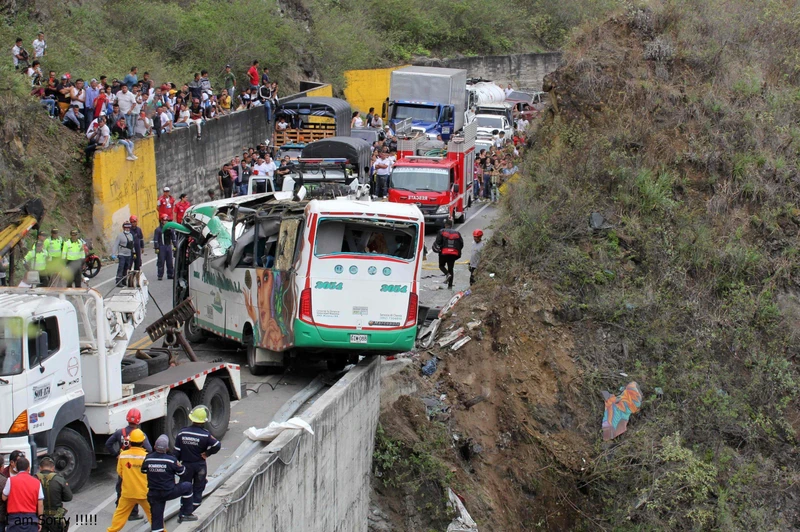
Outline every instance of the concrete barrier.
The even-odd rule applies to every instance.
[[[541,90],[543,78],[558,68],[561,60],[561,52],[549,52],[547,53],[534,53],[482,56],[466,57],[443,59],[424,59],[413,63],[416,65],[465,69],[468,73],[468,77],[488,79],[504,86],[510,82],[515,89],[521,88],[532,90]]]
[[[93,220],[95,232],[103,238],[104,242],[109,243],[122,229],[122,223],[132,215],[138,215],[146,240],[149,240],[158,224],[156,206],[158,191],[156,180],[156,161],[154,151],[154,139],[148,138],[136,142],[135,149],[138,161],[126,161],[126,150],[121,146],[96,152],[93,163]]]
[[[173,196],[178,197],[182,193],[187,193],[192,204],[199,203],[207,200],[206,190],[210,188],[216,189],[219,197],[217,178],[223,164],[242,152],[244,148],[256,146],[269,137],[270,131],[265,119],[265,112],[263,106],[248,110],[237,112],[205,123],[202,130],[202,140],[197,140],[197,130],[193,127],[186,129],[176,129],[171,134],[163,135],[155,142],[156,174],[159,192],[164,186],[170,186]]]
[[[352,369],[300,416],[313,427],[314,435],[298,431],[285,432],[253,458],[221,488],[205,501],[195,513],[199,518],[198,522],[180,524],[176,532],[195,530],[207,532],[336,531],[346,532],[367,530],[371,464],[380,403],[380,357],[370,357]]]

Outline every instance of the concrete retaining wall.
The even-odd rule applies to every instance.
[[[197,132],[194,127],[187,129],[176,129],[171,134],[165,135],[155,141],[156,177],[159,192],[168,185],[176,199],[182,193],[188,193],[191,204],[199,203],[207,199],[206,190],[210,188],[218,189],[217,175],[225,162],[230,161],[236,154],[241,155],[243,147],[256,146],[268,137],[269,131],[263,106],[235,113],[216,120],[208,121],[203,127],[201,140],[196,140]]]
[[[284,433],[242,467],[240,471],[208,498],[196,512],[200,521],[180,525],[176,531],[202,530],[206,532],[288,532],[293,531],[316,532],[351,532],[367,530],[371,464],[380,403],[380,357],[372,357],[361,362],[320,397],[301,417],[311,425],[316,434],[294,431]]]
[[[420,60],[413,64],[417,65],[466,69],[469,77],[482,78],[496,82],[505,87],[506,83],[511,83],[513,87],[534,90],[541,90],[542,82],[546,75],[557,69],[561,59],[561,52],[552,52],[548,53],[536,53],[501,55],[440,59]]]

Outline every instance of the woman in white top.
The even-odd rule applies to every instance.
[[[181,104],[180,109],[174,122],[174,128],[184,127],[189,128],[189,123],[190,113],[187,106],[185,104]]]
[[[357,111],[354,111],[352,117],[351,124],[351,128],[362,128],[363,126],[363,119],[362,119]]]

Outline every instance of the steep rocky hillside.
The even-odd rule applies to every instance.
[[[582,28],[565,51],[565,64],[545,81],[553,106],[535,127],[524,177],[503,200],[504,216],[487,251],[486,270],[497,273],[493,279],[484,277],[447,324],[483,320],[472,341],[456,353],[437,352],[444,360],[432,379],[423,379],[421,398],[405,400],[383,415],[385,427],[407,427],[379,444],[376,462],[378,493],[418,509],[429,503],[440,511],[432,529],[450,521],[443,502],[447,485],[459,493],[482,530],[792,530],[800,527],[797,451],[798,409],[797,332],[800,322],[798,129],[800,84],[798,3],[706,0],[659,0],[629,5],[608,20]],[[614,393],[634,380],[645,395],[640,412],[631,417],[627,432],[606,443],[601,436],[604,391]],[[480,394],[487,398],[469,409],[468,400]],[[402,457],[391,464],[380,458],[387,453]],[[462,447],[465,437],[480,445]]]

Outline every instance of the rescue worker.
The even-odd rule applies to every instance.
[[[48,264],[47,271],[48,277],[50,277],[60,273],[63,268],[62,253],[62,249],[64,241],[62,237],[59,236],[59,230],[53,227],[49,238],[45,239],[44,244],[44,248],[48,255]]]
[[[108,438],[105,444],[105,448],[110,455],[115,458],[119,456],[122,451],[127,450],[130,446],[130,436],[135,430],[139,429],[141,420],[141,413],[137,408],[131,408],[126,415],[127,426],[117,430]],[[138,505],[133,507],[128,519],[132,521],[139,520],[142,518],[138,510]],[[122,477],[119,475],[116,485],[117,500],[114,504],[118,505],[122,490]],[[148,453],[152,451],[152,447],[145,434],[145,436],[142,446]]]
[[[192,483],[187,481],[175,482],[175,476],[182,476],[186,470],[175,457],[169,453],[169,437],[162,433],[155,442],[155,451],[147,455],[142,466],[142,472],[147,474],[148,488],[148,500],[150,504],[152,517],[151,532],[164,532],[164,513],[166,502],[180,497],[182,505],[179,514],[190,517],[183,520],[198,520],[193,514],[192,493]]]
[[[479,265],[481,252],[484,245],[482,241],[483,231],[477,228],[473,233],[474,245],[471,252],[469,265],[470,277],[470,285],[474,284],[474,274]]]
[[[131,224],[131,233],[134,238],[134,249],[133,270],[141,270],[143,252],[145,245],[143,231],[138,225],[138,216],[132,215],[129,220]]]
[[[16,462],[15,467],[18,473],[7,480],[2,492],[2,500],[7,501],[7,523],[6,532],[39,532],[39,516],[43,514],[43,504],[44,496],[41,482],[29,474],[30,463],[26,457],[19,457]]]
[[[31,270],[39,272],[40,280],[40,284],[46,287],[49,283],[49,278],[47,274],[48,255],[44,248],[44,243],[42,239],[39,239],[36,244],[35,249],[30,250],[24,257],[24,261],[28,270]]]
[[[134,506],[139,505],[143,508],[148,520],[152,522],[150,507],[147,497],[148,489],[147,476],[140,471],[147,452],[143,447],[146,437],[140,429],[135,429],[129,435],[130,447],[119,454],[117,465],[117,473],[122,479],[122,489],[116,510],[113,516],[111,525],[106,531],[111,532],[118,532],[124,527]]]
[[[170,187],[164,187],[162,196],[158,197],[157,209],[160,220],[166,214],[171,220],[174,216],[175,199],[171,196]]]
[[[123,222],[123,231],[116,238],[112,245],[111,249],[112,253],[111,260],[118,259],[119,261],[116,276],[116,286],[119,286],[122,281],[127,275],[133,265],[133,261],[135,249],[135,238],[132,233],[132,224],[129,222]]]
[[[460,233],[452,228],[453,224],[452,219],[448,218],[445,222],[445,227],[441,229],[437,235],[432,248],[433,252],[439,254],[439,268],[445,275],[448,288],[452,288],[454,277],[454,267],[455,263],[461,256],[461,252],[463,248],[463,239]]]
[[[193,424],[180,430],[176,438],[173,454],[183,465],[186,471],[179,479],[183,482],[191,482],[193,490],[191,497],[193,510],[200,506],[204,489],[207,483],[207,470],[206,459],[220,450],[221,444],[203,427],[208,419],[208,408],[200,404],[192,410],[188,417]],[[196,515],[180,513],[178,519],[179,523],[185,520],[197,520]]]
[[[64,519],[67,512],[62,503],[73,500],[73,493],[64,477],[55,472],[55,463],[52,457],[45,456],[39,460],[39,471],[36,475],[42,485],[44,494],[42,532],[66,532],[69,523]]]
[[[84,247],[84,243],[78,236],[78,232],[75,228],[70,231],[70,239],[63,244],[62,249],[62,259],[66,261],[67,269],[67,287],[74,286],[78,288],[82,287],[82,269],[86,255]]]
[[[158,280],[162,280],[166,263],[167,279],[173,279],[174,275],[174,265],[173,248],[176,244],[176,238],[173,230],[164,228],[165,223],[172,220],[166,214],[161,216],[159,228],[158,226],[154,233],[154,243],[156,254],[158,255],[157,266],[157,274]]]

